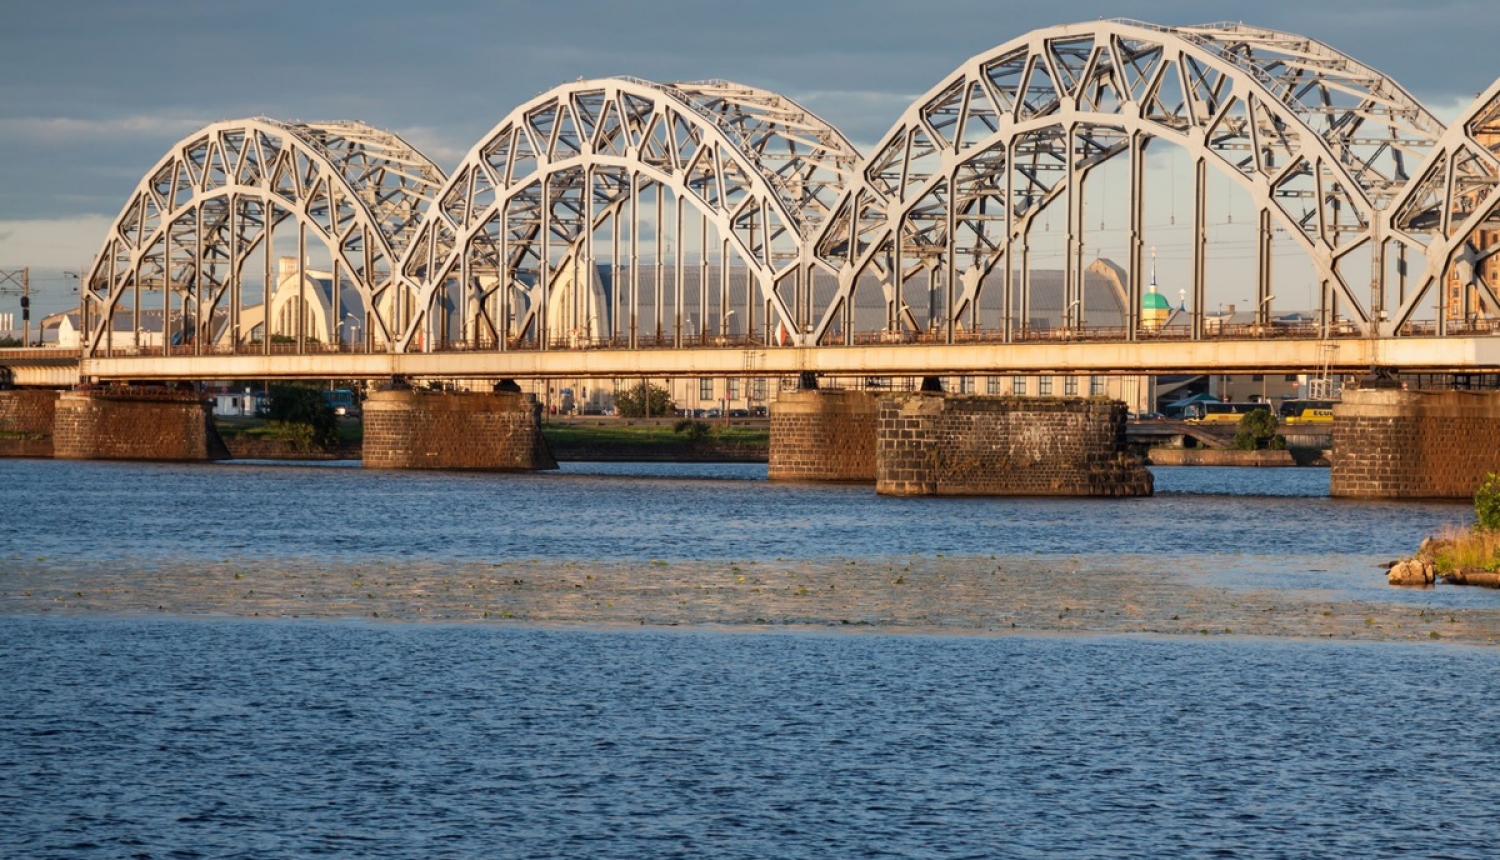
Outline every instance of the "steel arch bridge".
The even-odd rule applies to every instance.
[[[354,122],[289,124],[261,118],[214,124],[178,143],[142,180],[111,228],[91,271],[84,300],[86,353],[115,349],[120,316],[129,314],[128,348],[140,350],[150,313],[155,344],[169,354],[174,347],[200,354],[224,347],[233,353],[255,348],[268,352],[279,337],[302,351],[311,343],[338,341],[344,311],[358,309],[373,343],[390,343],[399,334],[388,322],[398,288],[395,273],[421,215],[445,177],[435,165],[397,136]],[[274,256],[278,227],[286,227],[281,243],[295,252],[292,266],[280,283]],[[329,270],[323,281],[349,289],[330,289],[309,271],[310,240],[319,245]],[[278,330],[271,318],[278,306],[290,307],[289,324]],[[353,307],[345,303],[346,292],[354,297]]]
[[[87,282],[85,359],[105,372],[192,377],[466,372],[476,376],[669,373],[728,368],[956,372],[1041,366],[1107,369],[1314,367],[1317,348],[1253,348],[1245,342],[1349,343],[1338,365],[1500,366],[1489,341],[1500,307],[1500,80],[1449,128],[1389,77],[1313,39],[1239,24],[1166,27],[1117,19],[1037,30],[970,59],[913,104],[865,158],[832,126],[784,96],[725,81],[660,84],[625,77],[566,83],[505,116],[448,177],[399,139],[353,123],[286,125],[263,119],[215,125],[184,141],[148,174],[112,228]],[[1181,300],[1165,314],[1142,309],[1156,289],[1154,251],[1166,199],[1181,243]],[[1209,310],[1226,270],[1247,281],[1248,314]],[[142,341],[140,313],[154,301],[165,319],[160,339]],[[265,357],[263,362],[131,362],[216,355]],[[1063,348],[1035,361],[1020,356],[1038,341]],[[1249,247],[1244,265],[1217,256],[1238,241]],[[135,315],[134,339],[122,337],[121,307]],[[275,280],[271,259],[280,251],[293,263]],[[1299,308],[1289,296],[1305,286],[1310,299]]]

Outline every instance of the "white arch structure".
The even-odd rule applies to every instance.
[[[1192,166],[1190,338],[1206,337],[1209,176],[1225,176],[1255,211],[1255,324],[1271,322],[1276,235],[1304,256],[1317,292],[1318,338],[1340,333],[1376,337],[1453,333],[1446,279],[1475,272],[1500,246],[1477,238],[1500,229],[1500,80],[1450,129],[1389,77],[1311,38],[1237,24],[1168,27],[1115,19],[1036,30],[970,59],[911,106],[864,159],[837,130],[785,96],[722,80],[664,84],[623,77],[566,83],[513,110],[470,151],[449,179],[401,139],[354,123],[288,124],[262,119],[215,124],[181,142],[144,178],[112,228],[86,284],[87,356],[117,347],[112,319],[126,295],[138,315],[152,291],[165,317],[193,318],[192,353],[206,350],[206,328],[227,325],[237,352],[257,302],[269,304],[275,225],[296,225],[295,242],[275,234],[303,266],[310,242],[326,250],[333,282],[357,289],[366,349],[412,352],[609,347],[635,349],[728,345],[764,347],[857,343],[918,330],[947,343],[977,336],[1025,340],[1029,323],[1032,227],[1044,212],[1064,216],[1062,331],[1086,330],[1085,192],[1092,172],[1117,158],[1129,167],[1123,327],[1111,336],[1129,340],[1163,334],[1142,323],[1148,146],[1175,146]],[[1472,275],[1476,299],[1500,317],[1500,278]],[[295,352],[324,350],[321,332],[297,332]],[[883,306],[878,324],[854,310]],[[1430,303],[1436,323],[1415,321]],[[254,346],[273,352],[269,335]]]
[[[1484,274],[1484,263],[1500,251],[1495,231],[1500,230],[1500,80],[1496,81],[1441,135],[1427,164],[1396,200],[1389,213],[1391,235],[1424,255],[1426,266],[1411,283],[1402,282],[1394,304],[1393,325],[1403,325],[1451,272],[1475,287],[1492,310],[1500,309],[1500,285]],[[1436,321],[1438,334],[1446,333],[1450,320],[1470,315],[1468,290],[1463,291],[1458,309],[1444,307],[1451,298],[1443,289],[1437,299],[1441,310]]]
[[[877,147],[809,250],[809,264],[839,278],[839,291],[814,324],[814,337],[826,341],[835,327],[851,338],[854,290],[875,274],[884,291],[888,326],[939,329],[952,341],[966,315],[976,325],[981,286],[998,279],[1004,292],[994,324],[1010,338],[1018,316],[1025,319],[1027,253],[1032,222],[1053,200],[1064,201],[1068,226],[1065,327],[1083,324],[1083,185],[1092,169],[1123,153],[1130,161],[1129,338],[1138,335],[1144,252],[1145,146],[1158,139],[1185,149],[1194,172],[1193,336],[1202,335],[1207,171],[1214,167],[1246,189],[1260,219],[1256,306],[1263,322],[1270,312],[1272,225],[1284,228],[1306,252],[1322,285],[1324,304],[1346,307],[1365,332],[1376,334],[1384,291],[1370,298],[1344,269],[1353,256],[1383,251],[1383,210],[1404,190],[1413,167],[1425,161],[1443,130],[1440,123],[1390,79],[1311,39],[1234,24],[1169,29],[1130,21],[1101,21],[1035,31],[970,60],[908,109]],[[919,321],[902,294],[908,281],[921,272],[940,294],[937,319]],[[989,275],[1004,260],[1001,278]]]
[[[841,134],[799,105],[776,94],[720,80],[663,85],[628,77],[564,84],[511,112],[469,153],[439,195],[401,270],[418,294],[403,348],[431,349],[458,341],[471,348],[548,347],[560,339],[639,346],[682,346],[708,338],[796,342],[802,334],[789,324],[808,292],[798,280],[801,244],[822,221],[858,162],[858,154]]]
[[[141,310],[160,310],[166,330],[159,341],[163,350],[210,351],[215,338],[226,339],[238,350],[253,328],[260,326],[259,349],[272,350],[265,310],[276,288],[277,226],[295,225],[294,236],[280,235],[281,252],[295,254],[298,290],[310,279],[306,268],[311,242],[320,243],[330,266],[334,288],[332,332],[297,331],[292,338],[300,352],[312,341],[338,342],[342,311],[356,313],[368,341],[382,343],[396,339],[389,319],[396,268],[419,217],[443,180],[441,170],[397,136],[354,122],[291,124],[262,118],[216,123],[181,141],[144,177],[113,225],[85,283],[84,311],[88,320],[85,354],[109,354],[117,345],[113,317],[127,295],[139,331]],[[348,283],[359,293],[361,308],[338,308],[339,285]]]

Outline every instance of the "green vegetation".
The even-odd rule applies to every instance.
[[[1489,473],[1474,494],[1474,505],[1478,530],[1491,532],[1500,531],[1500,475]]]
[[[663,417],[673,414],[677,406],[666,389],[643,381],[635,386],[617,392],[615,399],[617,413],[621,416],[629,418],[650,417]]]
[[[23,346],[22,341],[19,339],[8,335],[6,336],[0,337],[0,348],[17,348]]]
[[[1477,570],[1494,572],[1500,569],[1500,532],[1488,531],[1477,529],[1469,532],[1445,535],[1432,542],[1430,550],[1438,574]]]
[[[673,428],[674,433],[684,436],[690,444],[696,444],[708,438],[712,431],[712,427],[706,422],[693,419],[683,419],[676,422]]]
[[[1474,494],[1475,525],[1471,530],[1446,533],[1431,541],[1427,549],[1439,573],[1448,573],[1465,570],[1500,571],[1500,475],[1489,473]]]
[[[598,425],[594,424],[581,425],[550,423],[543,425],[543,433],[550,445],[664,445],[675,446],[683,444],[683,435],[670,426],[651,424],[628,424],[621,422]],[[713,426],[697,421],[709,427],[709,436],[713,441],[734,444],[768,444],[770,431],[764,427],[754,428]]]
[[[1233,448],[1239,450],[1256,450],[1260,449],[1283,450],[1286,446],[1285,438],[1276,432],[1277,426],[1276,420],[1269,408],[1256,408],[1245,414],[1238,423],[1238,428],[1232,443]]]
[[[279,431],[302,451],[309,451],[315,448],[331,448],[338,443],[338,425],[333,409],[323,400],[320,390],[300,385],[273,385],[270,389],[270,401],[267,408],[268,428],[279,425]]]

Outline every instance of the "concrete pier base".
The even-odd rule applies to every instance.
[[[1070,398],[991,397],[918,393],[881,398],[877,436],[876,492],[887,495],[1089,496],[1116,497],[1152,495],[1153,475],[1125,448],[1125,405],[1117,401]]]
[[[1500,392],[1436,391],[1408,391],[1396,389],[1345,389],[1342,401],[1335,406],[1330,482],[1330,493],[1333,497],[1407,499],[1470,499],[1488,472],[1500,472]]]
[[[878,414],[878,398],[865,392],[838,390],[804,390],[781,395],[771,406],[768,463],[768,479],[787,481],[874,482],[876,473],[876,426]]]
[[[195,393],[129,389],[107,390],[90,392],[63,392],[56,401],[53,432],[53,455],[59,459],[202,461],[228,459],[229,453],[212,422],[210,405]]]
[[[395,390],[374,393],[363,403],[364,423],[363,464],[365,468],[524,471],[556,469],[557,465],[541,434],[539,408],[534,401],[516,392],[456,393]]]

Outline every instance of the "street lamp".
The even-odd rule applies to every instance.
[[[361,320],[351,313],[346,313],[345,318],[351,330],[351,335],[350,339],[351,347],[360,342],[357,338],[358,332],[362,330],[362,325]]]
[[[720,336],[720,344],[727,343],[730,335],[730,318],[737,312],[731,308],[723,314],[721,319]]]

